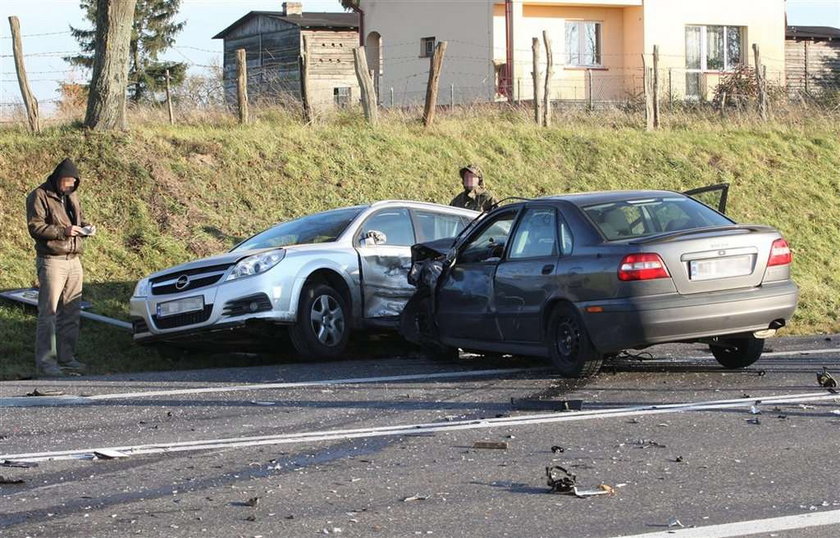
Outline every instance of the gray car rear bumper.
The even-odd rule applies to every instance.
[[[750,332],[766,329],[776,320],[789,321],[796,307],[799,293],[798,288],[791,280],[767,284],[754,289],[690,295],[668,295],[639,298],[626,298],[577,304],[594,345],[601,353],[611,353],[626,349],[667,342],[686,341],[709,337]],[[586,312],[590,307],[602,307],[603,312]]]

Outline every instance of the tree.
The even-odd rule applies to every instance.
[[[136,0],[97,0],[97,10],[95,44],[92,71],[85,122],[86,127],[96,130],[126,129],[126,116],[125,112],[129,48],[132,29],[132,18],[135,11]]]
[[[185,77],[187,65],[183,63],[167,61],[159,61],[159,56],[174,44],[175,36],[185,27],[185,22],[173,22],[180,8],[181,0],[136,0],[129,51],[129,96],[132,101],[137,102],[153,96],[155,92],[162,91],[165,86],[165,72],[169,70],[173,86],[181,84]],[[81,47],[81,54],[65,58],[70,64],[91,68],[93,64],[93,52],[96,46],[96,31],[71,27],[71,32]],[[87,20],[96,24],[97,0],[80,0],[80,8],[85,12]]]

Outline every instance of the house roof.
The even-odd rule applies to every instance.
[[[787,26],[786,33],[786,38],[791,39],[826,39],[831,40],[836,39],[840,40],[840,29],[832,27],[822,26]]]
[[[307,29],[324,29],[328,30],[341,29],[359,29],[359,15],[355,13],[317,12],[305,12],[300,15],[293,15],[287,16],[283,11],[251,11],[213,37],[213,39],[223,39],[233,30],[251,18],[263,16],[289,23]]]

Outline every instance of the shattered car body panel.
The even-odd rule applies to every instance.
[[[346,343],[345,331],[396,325],[400,311],[413,292],[406,279],[410,263],[410,246],[418,240],[433,239],[428,233],[463,229],[478,213],[472,211],[423,202],[383,201],[369,205],[344,208],[311,215],[276,225],[239,244],[230,252],[186,263],[152,274],[138,282],[130,303],[134,340],[141,343],[157,341],[187,342],[203,339],[209,333],[225,334],[258,323],[303,328],[308,342],[292,340],[302,353],[319,356],[319,350],[335,352]],[[319,344],[318,339],[328,333],[329,338]],[[447,226],[434,224],[438,218]],[[316,292],[322,294],[317,297],[306,297]]]

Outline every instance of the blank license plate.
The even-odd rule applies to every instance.
[[[753,269],[753,255],[744,255],[713,259],[694,260],[690,262],[690,280],[704,280],[731,277],[748,275],[752,273]]]
[[[204,300],[203,296],[191,297],[157,304],[157,315],[159,318],[163,318],[189,312],[200,311],[204,309]]]

